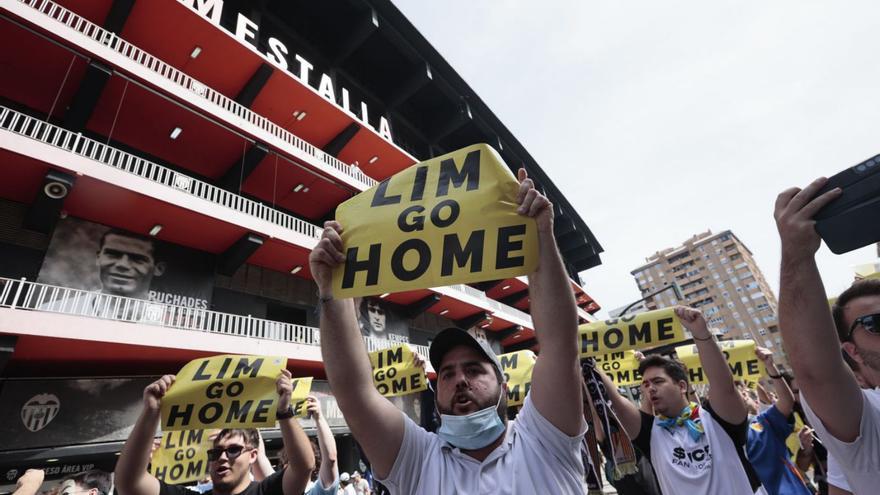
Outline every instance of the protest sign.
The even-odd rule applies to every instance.
[[[380,394],[386,397],[394,397],[422,391],[427,389],[427,377],[423,368],[414,364],[412,352],[408,345],[403,344],[369,353],[373,376],[373,382]]]
[[[586,324],[579,327],[578,338],[581,357],[585,357],[636,349],[647,349],[685,340],[683,328],[672,307]]]
[[[496,152],[486,144],[477,144],[414,165],[339,205],[335,214],[343,229],[342,238],[346,262],[333,271],[333,288],[335,297],[345,298],[514,277],[532,272],[537,264],[537,233],[535,220],[517,213],[518,182]]]
[[[537,358],[534,352],[530,350],[522,350],[500,355],[499,358],[508,388],[508,406],[514,406],[523,404],[526,396],[530,389],[533,369]]]
[[[194,360],[186,364],[177,375],[176,380],[162,400],[161,413],[163,431],[186,430],[213,428],[246,428],[271,427],[275,425],[278,399],[275,383],[278,376],[288,361],[283,357],[228,355],[219,355]]]
[[[154,452],[150,462],[150,473],[156,478],[169,484],[178,484],[198,481],[204,478],[208,473],[208,465],[207,450],[213,446],[213,439],[210,430],[190,430],[186,431],[164,431],[159,448]]]
[[[611,380],[614,384],[620,387],[641,384],[642,375],[638,372],[639,360],[636,358],[634,350],[617,352],[595,356],[596,364],[600,370],[604,372]]]
[[[307,398],[311,391],[313,377],[304,377],[302,378],[294,378],[292,381],[292,393],[290,401],[291,406],[293,409],[295,417],[300,418],[304,418],[308,417],[307,402]]]
[[[766,372],[762,361],[755,355],[756,343],[751,340],[732,340],[728,341],[721,341],[717,343],[721,349],[735,379],[751,382],[757,382]],[[700,363],[696,345],[687,345],[674,348],[678,357],[688,368],[689,382],[696,384],[708,383],[708,379]]]

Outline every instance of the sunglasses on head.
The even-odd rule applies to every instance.
[[[253,450],[241,445],[230,445],[225,448],[217,447],[207,450],[207,457],[210,462],[216,461],[220,459],[221,455],[225,452],[228,460],[233,461],[246,450]]]
[[[860,325],[868,332],[876,335],[880,335],[880,313],[867,315],[856,318],[850,328],[848,338],[850,338],[856,327]]]

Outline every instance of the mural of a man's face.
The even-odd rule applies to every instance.
[[[375,333],[384,333],[386,329],[386,310],[381,306],[377,300],[371,299],[367,301],[367,315],[369,323]]]
[[[106,236],[97,256],[97,265],[99,269],[103,293],[129,297],[145,298],[153,277],[161,275],[164,270],[164,263],[157,263],[154,256],[155,251],[152,243],[148,240],[113,233]]]

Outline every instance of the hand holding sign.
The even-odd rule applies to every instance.
[[[291,397],[293,389],[292,379],[292,375],[290,371],[286,369],[282,369],[276,380],[276,388],[279,397],[278,404],[278,411],[287,411],[291,404]]]
[[[162,399],[175,380],[176,379],[175,375],[165,375],[160,378],[146,387],[143,394],[144,408],[149,411],[156,411],[160,410]]]
[[[341,224],[335,221],[326,221],[319,243],[313,249],[309,256],[310,270],[318,287],[319,297],[325,299],[333,296],[332,285],[333,270],[344,261],[343,246],[341,235],[343,230]]]
[[[779,375],[778,369],[776,368],[772,351],[766,348],[762,347],[756,347],[755,352],[756,356],[764,363],[766,371],[771,375]]]
[[[535,187],[533,180],[528,177],[527,172],[524,168],[520,168],[517,175],[520,185],[517,197],[518,206],[517,211],[519,214],[528,216],[536,219],[537,224],[539,231],[545,232],[553,229],[553,209],[552,204],[547,197],[540,193]]]

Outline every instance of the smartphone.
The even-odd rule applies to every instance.
[[[816,229],[831,251],[837,254],[842,254],[876,242],[880,242],[880,154],[830,177],[817,196],[837,187],[842,188],[842,194],[824,207],[815,215]]]

